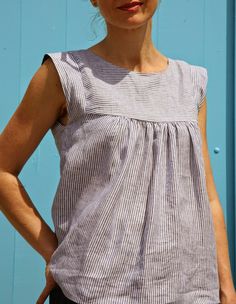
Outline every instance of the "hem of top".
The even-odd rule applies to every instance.
[[[52,276],[57,284],[58,286],[66,297],[73,302],[79,304],[92,303],[93,301],[92,299],[91,301],[89,300],[84,302],[84,301],[79,300],[79,302],[77,302],[67,290],[64,286],[57,281],[57,278],[54,272],[53,271],[53,267],[50,263],[50,268]],[[199,301],[195,301],[195,298],[192,304],[220,304],[220,302],[209,302],[204,303],[204,300],[200,302]],[[215,292],[219,295],[219,287],[218,287],[216,288],[215,288],[207,290],[209,292]],[[187,292],[187,294],[190,293],[195,293],[196,298],[198,296],[199,292],[195,290],[190,291],[192,292]],[[220,297],[218,295],[218,297],[217,301],[220,301]],[[205,293],[204,295],[206,295]],[[202,293],[202,290],[201,291]]]
[[[79,302],[77,302],[77,300],[68,293],[66,289],[57,283],[59,288],[60,288],[63,293],[65,296],[67,298],[73,302],[77,304],[93,303],[93,300],[89,301],[91,300],[85,301],[79,300]],[[193,299],[193,300],[192,304],[210,304],[209,300],[206,300],[206,303],[205,301],[201,299],[201,302],[198,301],[198,299]],[[217,302],[221,300],[220,299],[220,298],[215,302],[211,302],[211,304],[219,304],[222,302]],[[218,294],[219,290],[217,287],[216,289],[209,290],[212,292],[216,291]],[[195,295],[198,296],[198,293]]]

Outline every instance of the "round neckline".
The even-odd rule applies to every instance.
[[[171,67],[172,63],[172,59],[168,57],[166,57],[168,61],[168,63],[167,67],[163,70],[159,71],[147,72],[141,72],[133,71],[128,69],[114,64],[106,60],[100,56],[96,54],[91,50],[88,48],[83,50],[98,60],[99,62],[104,64],[111,68],[119,70],[124,72],[130,75],[143,76],[156,76],[163,75],[168,73]]]

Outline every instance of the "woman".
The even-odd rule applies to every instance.
[[[158,0],[134,1],[94,0],[90,2],[99,9],[107,24],[107,35],[102,41],[88,49],[45,54],[42,64],[33,77],[22,101],[2,133],[0,139],[0,198],[2,211],[13,225],[46,262],[46,285],[36,303],[43,304],[49,295],[50,304],[73,303],[86,304],[137,303],[164,304],[171,303],[236,304],[236,297],[231,274],[226,233],[223,214],[214,183],[207,146],[206,131],[206,104],[207,70],[203,67],[192,65],[182,60],[176,60],[166,57],[154,47],[151,37],[152,17],[158,6]],[[51,210],[56,233],[46,224],[36,209],[18,178],[23,166],[49,129],[51,129],[61,158],[60,168],[61,177]]]

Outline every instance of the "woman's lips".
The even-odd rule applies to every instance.
[[[135,11],[139,9],[139,7],[144,3],[139,2],[135,1],[137,2],[128,3],[122,6],[118,7],[119,9],[127,11]]]

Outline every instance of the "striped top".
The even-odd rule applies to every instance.
[[[169,64],[164,71],[143,73],[137,72],[115,65],[99,56],[89,49],[72,50],[44,54],[43,61],[50,55],[56,67],[66,99],[69,121],[66,127],[57,121],[51,129],[60,157],[60,179],[52,206],[52,216],[56,234],[58,238],[58,247],[52,255],[49,266],[55,280],[62,290],[66,297],[79,304],[210,304],[220,303],[215,240],[212,215],[206,185],[200,128],[198,124],[198,112],[206,94],[208,76],[206,68],[191,64],[183,60],[168,58]]]

